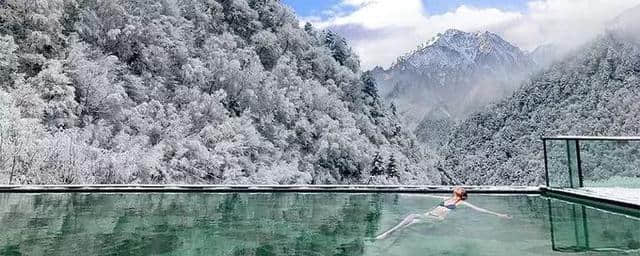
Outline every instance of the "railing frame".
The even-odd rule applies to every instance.
[[[571,161],[571,156],[569,152],[571,142],[575,143],[576,150],[577,172],[579,184],[578,185],[579,188],[584,187],[584,176],[582,168],[582,163],[580,145],[580,141],[640,141],[640,137],[619,137],[597,136],[543,136],[541,138],[543,143],[544,159],[544,163],[546,182],[546,187],[550,187],[549,173],[548,162],[547,145],[547,141],[565,141],[567,149],[567,158],[569,166]],[[571,188],[575,188],[573,181],[573,174],[569,173],[570,178],[569,180]],[[570,172],[572,167],[568,166]]]

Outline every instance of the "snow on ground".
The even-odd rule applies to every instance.
[[[614,199],[618,199],[623,201],[632,203],[640,205],[640,188],[628,188],[610,187],[604,188],[606,187],[592,187],[588,188],[580,188],[583,190],[610,198]]]

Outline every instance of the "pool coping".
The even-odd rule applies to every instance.
[[[123,184],[95,185],[88,184],[84,185],[0,185],[0,194],[17,193],[29,194],[38,193],[348,193],[352,194],[381,193],[422,194],[450,193],[456,187],[464,187],[469,194],[516,195],[540,195],[588,205],[640,218],[640,204],[636,202],[629,202],[622,199],[609,197],[577,189],[553,188],[542,186],[471,186],[407,185],[185,185],[175,184],[169,185]]]
[[[640,204],[634,201],[630,201],[615,197],[612,197],[584,190],[576,189],[562,189],[545,187],[541,187],[542,195],[550,195],[550,196],[571,201],[576,201],[580,203],[591,204],[605,204],[611,206],[612,210],[630,210],[637,211],[637,217],[640,217]]]
[[[527,186],[433,186],[411,185],[176,185],[125,185],[113,184],[111,185],[0,185],[0,193],[107,193],[111,192],[132,193],[154,193],[158,192],[173,193],[234,193],[238,192],[253,193],[290,192],[319,193],[431,193],[449,193],[456,187],[464,187],[469,193],[496,194],[541,194],[541,187]]]

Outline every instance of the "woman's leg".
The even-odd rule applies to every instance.
[[[390,235],[392,233],[400,229],[405,228],[411,225],[420,221],[420,219],[421,215],[417,214],[409,214],[404,220],[394,227],[376,237],[376,239],[381,240],[379,239],[384,239]]]

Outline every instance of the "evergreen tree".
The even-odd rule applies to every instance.
[[[347,49],[347,45],[344,39],[335,33],[331,31],[327,31],[325,37],[325,43],[329,49],[330,49],[335,60],[342,65],[345,65],[346,61],[349,56],[349,50]]]
[[[392,177],[399,178],[400,176],[400,175],[396,161],[396,157],[395,159],[394,155],[391,155],[389,159],[389,162],[387,166],[386,172],[387,176]]]
[[[351,49],[344,38],[337,34],[331,31],[326,31],[324,40],[325,44],[330,50],[334,59],[341,65],[345,66],[354,71],[359,70],[359,61],[355,55],[353,54]]]
[[[312,34],[314,32],[313,25],[311,23],[307,22],[306,21],[304,28],[305,32],[308,32],[306,33]]]
[[[379,152],[377,152],[373,160],[372,167],[372,169],[370,173],[371,176],[378,176],[383,175],[385,171],[384,162],[382,157]]]
[[[71,86],[71,79],[64,73],[61,61],[50,61],[37,76],[33,77],[28,81],[36,88],[40,91],[41,98],[47,103],[44,110],[43,123],[51,128],[66,127],[73,127],[77,116],[77,110],[78,104],[75,100],[75,88]]]
[[[390,106],[391,111],[394,116],[397,116],[397,108],[394,102],[392,102]]]
[[[361,78],[363,85],[362,91],[364,92],[364,99],[367,104],[372,108],[370,112],[372,117],[378,122],[378,118],[384,117],[384,111],[383,106],[380,99],[375,81],[375,79],[372,75],[370,71],[367,71],[362,74]]]
[[[364,93],[374,99],[378,99],[378,92],[374,77],[372,75],[370,71],[367,71],[362,74],[361,80],[362,79],[364,85],[363,90]]]
[[[12,76],[16,72],[18,65],[18,57],[15,53],[18,47],[15,42],[13,37],[9,35],[0,35],[0,88],[7,88],[12,87],[13,83],[11,82]]]

